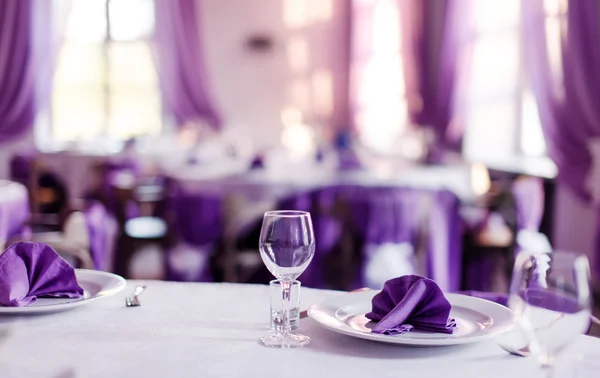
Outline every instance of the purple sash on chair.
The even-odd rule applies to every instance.
[[[433,199],[428,216],[429,227],[428,232],[428,271],[430,278],[434,279],[441,289],[447,292],[457,290],[460,288],[462,261],[462,246],[463,224],[459,213],[460,201],[452,192],[445,190],[433,192]]]
[[[95,269],[102,270],[109,270],[110,265],[112,248],[112,244],[116,236],[116,228],[111,229],[110,225],[112,221],[108,212],[104,206],[99,201],[90,201],[86,206],[84,213],[89,238],[90,248],[90,252],[94,265]]]
[[[168,200],[168,207],[171,212],[171,226],[180,243],[167,251],[166,260],[167,279],[177,281],[188,281],[209,282],[213,280],[210,272],[209,259],[213,245],[221,239],[223,231],[222,206],[222,199],[215,197],[209,197],[202,194],[187,193],[178,187],[172,187]],[[182,251],[195,253],[195,258],[200,258],[200,263],[195,266],[193,272],[183,271],[183,267],[190,268],[183,263],[174,263],[177,254]],[[182,243],[190,248],[181,248]]]
[[[316,247],[315,254],[311,263],[300,277],[303,286],[317,288],[328,288],[327,280],[324,276],[325,268],[325,260],[339,242],[341,235],[341,224],[340,220],[336,218],[334,214],[336,203],[336,198],[339,188],[335,187],[330,187],[296,195],[288,198],[279,203],[278,208],[282,210],[297,210],[310,212],[312,220],[316,243]]]
[[[314,226],[316,242],[316,253],[310,266],[300,278],[304,285],[314,287],[326,287],[326,280],[323,276],[325,260],[341,239],[343,226],[340,220],[321,210],[331,209],[336,201],[340,201],[350,211],[344,216],[348,217],[346,226],[361,245],[360,254],[365,261],[352,283],[352,288],[365,286],[364,266],[370,257],[367,246],[374,245],[410,243],[414,248],[417,244],[416,236],[421,226],[421,207],[424,199],[430,202],[430,209],[426,214],[429,226],[427,245],[428,276],[440,283],[441,288],[446,291],[459,289],[462,257],[461,248],[462,224],[458,213],[459,199],[449,191],[429,191],[410,188],[389,187],[383,188],[351,186],[336,186],[290,197],[280,204],[280,208],[310,211]]]
[[[13,156],[10,161],[10,179],[14,181],[18,182],[28,187],[32,168],[33,160],[33,154],[19,154]]]

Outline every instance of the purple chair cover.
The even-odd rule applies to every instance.
[[[331,187],[297,195],[286,199],[280,202],[278,208],[282,210],[298,210],[310,212],[312,220],[316,243],[316,247],[315,254],[311,263],[303,273],[299,279],[302,281],[302,285],[307,287],[326,288],[327,286],[326,279],[323,274],[325,269],[324,265],[326,257],[331,253],[333,249],[340,241],[342,226],[340,221],[330,214],[336,203],[336,198],[338,191],[336,187]]]
[[[429,230],[427,243],[428,263],[428,275],[437,282],[444,291],[451,291],[459,289],[462,259],[461,243],[462,226],[459,214],[459,199],[449,191],[427,191],[409,188],[386,188],[347,186],[335,186],[309,193],[299,194],[288,199],[281,204],[281,208],[311,211],[317,244],[315,256],[306,272],[300,278],[305,285],[315,287],[323,287],[324,281],[322,276],[324,259],[339,241],[342,227],[339,221],[324,214],[319,214],[318,206],[331,207],[336,195],[350,210],[350,226],[354,235],[361,241],[363,258],[367,258],[365,247],[370,244],[399,243],[409,242],[414,245],[421,221],[419,209],[423,198],[431,198],[432,204],[429,216]],[[365,286],[364,271],[357,275],[352,287],[357,288]]]
[[[412,242],[419,225],[418,215],[419,201],[419,192],[408,188],[372,188],[357,187],[346,189],[346,200],[352,206],[353,222],[358,233],[362,237],[366,244],[400,243],[405,242]]]
[[[90,247],[90,253],[93,260],[95,269],[102,270],[109,270],[107,263],[110,256],[108,256],[111,249],[110,242],[109,228],[106,226],[110,221],[110,216],[105,207],[99,201],[90,201],[87,205],[84,211],[84,216],[89,237]],[[113,239],[117,235],[112,235]]]
[[[460,203],[459,199],[450,191],[444,190],[433,192],[433,200],[428,217],[429,226],[428,235],[428,270],[429,276],[436,281],[440,288],[446,292],[457,291],[460,287],[462,271],[462,245],[463,225],[461,220],[459,211]]]
[[[372,328],[372,332],[389,335],[396,335],[408,332],[413,329],[430,332],[435,332],[451,334],[456,327],[456,321],[450,317],[451,306],[436,283],[432,280],[415,275],[409,275],[392,279],[386,282],[382,291],[374,296],[372,300],[372,311],[364,315],[369,319],[379,322]]]
[[[49,246],[41,243],[14,243],[0,255],[0,305],[7,306],[26,306],[32,303],[39,297],[61,297],[76,298],[82,296],[84,292],[77,282],[74,269]]]
[[[90,195],[91,198],[101,201],[105,206],[109,213],[119,218],[119,212],[124,211],[122,222],[123,221],[139,216],[140,210],[134,202],[127,203],[124,209],[120,209],[116,191],[116,186],[119,175],[124,174],[131,174],[135,179],[139,178],[141,169],[140,164],[136,161],[127,159],[119,161],[107,161],[102,163],[102,175],[100,185],[100,193]]]
[[[9,172],[9,176],[11,180],[18,182],[26,186],[29,186],[30,180],[31,171],[33,162],[34,155],[33,154],[18,154],[13,156],[10,161]]]
[[[173,187],[169,196],[168,202],[168,206],[171,212],[172,222],[171,226],[177,235],[178,239],[193,247],[196,252],[201,254],[210,253],[210,247],[221,239],[223,230],[222,209],[222,199],[215,197],[208,197],[201,194],[196,194],[188,193],[177,187]],[[169,280],[179,281],[184,280],[184,276],[189,278],[189,275],[178,271],[174,265],[170,263],[169,254],[174,251],[171,250],[167,252],[167,276]],[[199,272],[196,272],[194,281],[210,282],[212,278],[208,264],[204,264]]]
[[[524,177],[515,181],[512,188],[512,192],[516,202],[518,227],[520,230],[525,229],[534,231],[538,231],[540,226],[544,210],[544,195],[543,180],[535,177]]]

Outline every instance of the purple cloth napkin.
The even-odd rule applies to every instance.
[[[26,306],[32,303],[39,297],[58,297],[77,298],[83,295],[84,291],[79,285],[76,278],[74,269],[48,245],[41,243],[22,242],[13,244],[0,255],[0,305],[12,307]]]
[[[451,306],[438,286],[433,280],[414,275],[408,275],[388,280],[385,284],[383,290],[372,299],[372,311],[366,314],[367,319],[379,322],[372,329],[373,333],[392,335],[402,334],[414,330],[452,334],[456,326],[455,320],[449,317]]]

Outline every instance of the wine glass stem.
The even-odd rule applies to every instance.
[[[289,312],[291,299],[291,289],[292,283],[287,281],[282,281],[281,286],[282,284],[282,289],[283,311],[283,335],[286,336],[290,333],[291,329]]]
[[[545,353],[541,358],[541,365],[542,369],[545,373],[546,378],[553,378],[554,376],[554,365],[552,360],[552,356],[548,353]]]

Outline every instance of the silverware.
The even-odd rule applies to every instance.
[[[371,290],[370,288],[366,287],[362,288],[361,288],[350,291],[351,293],[358,292],[366,291]],[[299,317],[301,319],[308,317],[308,310],[303,310],[305,311],[301,311]]]
[[[531,355],[531,352],[528,346],[527,346],[520,348],[514,348],[509,346],[505,344],[499,343],[498,345],[505,351],[512,355],[518,356],[521,357],[527,357]]]
[[[139,299],[139,295],[146,289],[146,285],[139,285],[134,289],[133,296],[129,297],[126,298],[126,306],[129,307],[134,307],[141,306],[141,303]]]
[[[513,355],[523,357],[527,357],[531,355],[531,352],[528,346],[527,346],[520,348],[514,348],[505,344],[499,343],[498,345],[504,350],[510,354]],[[599,319],[593,315],[590,314],[590,318],[593,323],[600,325],[600,319]],[[552,324],[561,318],[564,314],[562,314],[550,323]]]

